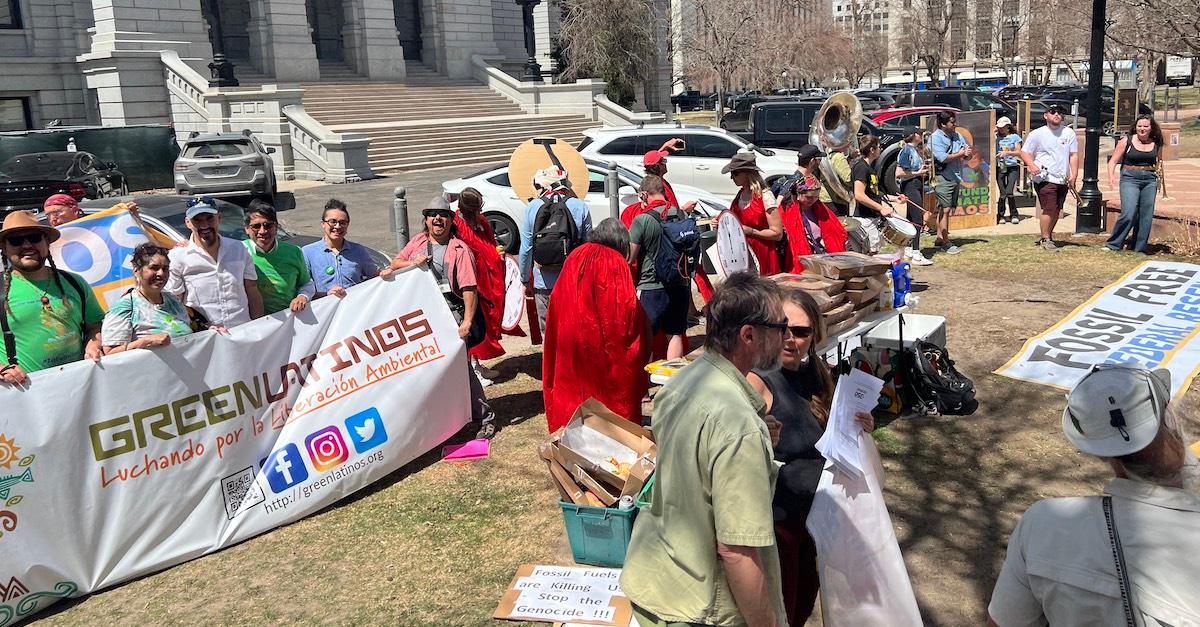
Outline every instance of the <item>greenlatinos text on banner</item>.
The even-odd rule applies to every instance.
[[[1200,345],[1194,341],[1200,331],[1200,265],[1186,263],[1150,261],[1141,265],[1099,292],[1050,329],[1028,340],[1020,352],[995,373],[1011,378],[1045,384],[1069,391],[1095,364],[1129,364],[1152,369],[1165,368],[1172,372],[1172,396],[1177,396],[1187,389],[1200,367]]]
[[[350,288],[345,299],[323,298],[297,314],[286,311],[232,329],[228,336],[209,331],[173,340],[170,346],[128,352],[33,373],[29,388],[0,387],[0,575],[0,627],[13,624],[58,600],[107,587],[210,553],[315,512],[381,478],[442,443],[469,421],[466,351],[444,299],[428,271],[415,268]]]

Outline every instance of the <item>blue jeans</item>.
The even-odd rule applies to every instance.
[[[1122,169],[1119,186],[1121,203],[1121,214],[1113,228],[1112,234],[1105,245],[1113,250],[1120,250],[1132,229],[1134,240],[1134,251],[1144,253],[1147,245],[1153,222],[1153,215],[1158,183],[1157,175],[1152,171]]]

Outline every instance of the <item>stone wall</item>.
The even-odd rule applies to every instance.
[[[0,97],[20,97],[28,99],[33,126],[39,128],[56,119],[62,124],[88,124],[88,110],[83,82],[74,64],[75,55],[86,48],[86,29],[92,26],[91,3],[72,0],[19,0],[23,29],[0,29]]]
[[[520,7],[512,0],[492,0],[492,21],[495,40],[500,53],[509,63],[523,63],[527,58],[524,42],[523,25]]]

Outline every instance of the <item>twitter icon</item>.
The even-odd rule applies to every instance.
[[[386,442],[387,436],[382,419],[377,409],[373,407],[349,417],[344,421],[354,447],[357,453],[362,454]]]

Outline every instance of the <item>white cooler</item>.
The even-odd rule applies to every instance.
[[[902,315],[904,320],[903,335],[905,347],[911,347],[916,341],[925,341],[944,348],[946,343],[945,318],[941,316],[907,313]],[[876,349],[889,349],[898,350],[900,346],[900,323],[898,315],[878,325],[866,333],[861,340],[864,347]]]

